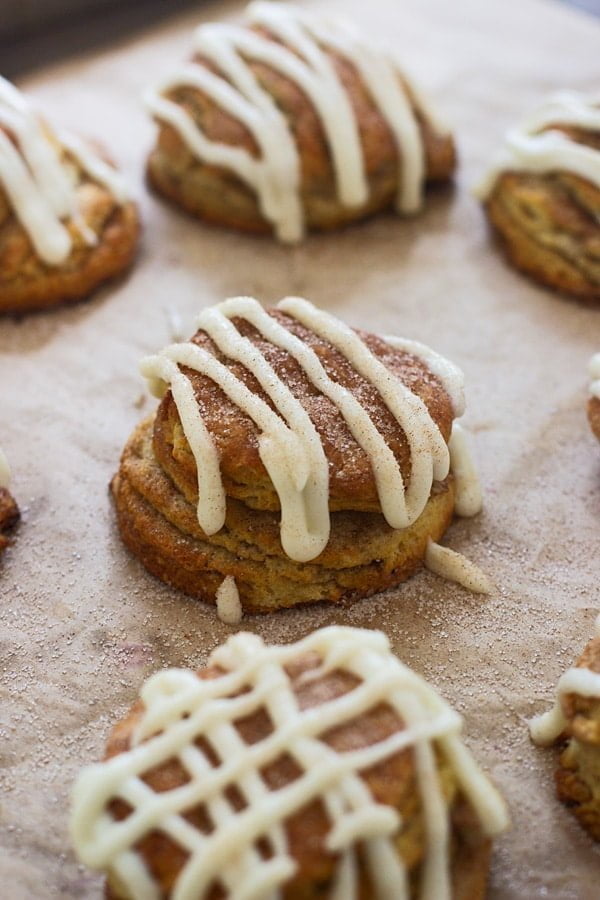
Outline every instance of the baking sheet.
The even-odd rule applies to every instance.
[[[128,433],[153,404],[137,371],[139,358],[169,342],[178,318],[188,334],[198,308],[241,292],[270,303],[287,294],[303,294],[353,324],[421,339],[463,366],[467,377],[468,424],[485,488],[485,511],[476,520],[456,522],[445,543],[465,552],[491,575],[498,590],[483,600],[424,571],[399,588],[344,609],[315,608],[244,620],[243,626],[273,640],[294,640],[316,627],[335,622],[385,629],[400,657],[432,681],[465,717],[468,742],[503,791],[510,806],[514,828],[496,843],[490,893],[493,900],[524,897],[584,900],[597,896],[600,853],[553,796],[554,753],[530,746],[525,718],[548,707],[556,681],[590,637],[599,602],[600,450],[585,423],[586,361],[600,346],[600,313],[554,296],[510,271],[490,243],[481,212],[468,191],[505,128],[555,88],[596,89],[600,80],[599,23],[547,0],[460,0],[379,0],[366,6],[358,0],[328,0],[311,6],[352,15],[365,30],[390,38],[456,130],[461,162],[456,187],[433,194],[423,215],[409,222],[386,216],[337,234],[314,237],[296,249],[199,225],[147,194],[142,183],[143,160],[154,133],[138,99],[144,85],[190,52],[190,28],[200,20],[237,15],[239,3],[208,4],[112,49],[40,72],[22,83],[54,122],[102,139],[136,184],[146,229],[138,263],[130,277],[75,308],[0,323],[1,440],[14,469],[13,490],[25,514],[14,545],[5,557],[0,575],[0,846],[1,895],[8,898],[100,898],[103,880],[76,864],[67,837],[68,792],[79,767],[100,757],[110,725],[128,708],[146,675],[162,665],[201,665],[211,649],[231,632],[210,610],[157,582],[121,548],[106,488]]]

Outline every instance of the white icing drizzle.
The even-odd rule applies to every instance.
[[[0,488],[8,488],[10,481],[10,468],[6,457],[2,449],[0,447]]]
[[[509,131],[506,136],[505,143],[493,161],[490,169],[475,189],[476,196],[484,200],[491,192],[500,174],[508,170],[540,173],[563,170],[578,175],[600,188],[600,151],[578,143],[560,131],[551,127],[558,125],[571,125],[582,129],[600,132],[600,97],[590,97],[571,91],[562,91],[555,94],[519,126]]]
[[[583,697],[600,698],[600,674],[583,667],[572,667],[561,676],[556,689],[556,700],[552,709],[531,719],[529,723],[529,730],[532,741],[541,746],[548,746],[554,743],[561,735],[568,725],[562,710],[562,699],[565,695],[573,693]],[[595,634],[600,637],[600,615],[595,622]]]
[[[428,684],[392,655],[387,638],[382,633],[335,626],[317,631],[295,644],[268,646],[256,635],[238,632],[212,654],[210,662],[227,670],[221,678],[204,680],[187,670],[163,670],[146,681],[141,693],[145,709],[129,751],[82,771],[73,791],[71,833],[79,858],[92,868],[114,871],[134,900],[155,900],[160,893],[133,847],[147,833],[157,827],[190,854],[169,895],[175,900],[201,900],[215,882],[235,900],[274,900],[297,868],[288,851],[284,822],[312,801],[320,798],[331,824],[326,847],[339,855],[331,899],[358,900],[357,844],[361,845],[376,900],[408,900],[410,893],[406,868],[393,843],[402,824],[396,809],[375,801],[359,773],[409,747],[413,749],[417,785],[423,809],[426,851],[422,865],[421,900],[450,900],[449,819],[438,775],[434,744],[451,765],[460,788],[479,817],[483,831],[491,837],[507,827],[508,819],[503,801],[460,740],[461,719]],[[310,679],[339,668],[356,675],[360,683],[347,694],[301,711],[284,667],[309,651],[320,655],[320,667],[306,674]],[[360,716],[381,703],[390,704],[405,725],[404,729],[377,743],[340,754],[319,739],[321,735]],[[154,793],[141,779],[145,772],[174,758],[180,760],[191,780],[175,790]],[[286,753],[302,768],[298,779],[271,792],[259,772]],[[273,731],[260,742],[245,744],[233,723],[264,708],[273,724]],[[205,805],[215,828],[210,834],[200,833],[181,814],[200,804]],[[130,816],[118,823],[106,811],[107,803],[118,796],[134,808]],[[248,804],[237,813],[224,796],[225,787],[235,784]],[[195,741],[201,736],[212,746],[220,763],[214,767]],[[260,838],[269,841],[271,858],[262,858],[255,847]]]
[[[461,554],[448,548],[444,547],[429,539],[425,559],[425,566],[435,574],[448,580],[459,584],[475,593],[490,594],[493,590],[493,586],[489,578],[478,566]]]
[[[393,528],[407,528],[420,516],[430,496],[433,481],[447,478],[451,455],[424,402],[405,385],[369,350],[360,337],[342,322],[300,298],[285,298],[277,307],[334,346],[368,382],[373,385],[406,434],[411,456],[411,479],[406,488],[399,465],[381,433],[353,394],[328,376],[316,353],[268,314],[254,298],[237,297],[202,312],[197,322],[227,357],[240,361],[254,376],[275,406],[275,412],[209,352],[191,343],[172,344],[160,354],[143,360],[140,368],[160,397],[166,383],[171,387],[184,432],[196,462],[198,474],[198,521],[206,534],[215,534],[225,522],[226,502],[216,447],[202,420],[189,379],[178,369],[181,364],[210,377],[259,427],[259,454],[281,502],[281,543],[288,557],[303,562],[315,558],[326,546],[330,533],[328,464],[319,434],[303,406],[279,377],[257,347],[241,335],[230,319],[239,317],[249,322],[271,343],[285,350],[300,366],[311,383],[337,406],[351,433],[370,460],[384,517]],[[438,376],[449,392],[463,394],[458,384],[460,372],[449,363],[443,367],[438,356]]]
[[[200,161],[228,169],[255,191],[262,212],[282,242],[295,242],[302,238],[304,231],[298,152],[291,126],[251,69],[247,61],[260,61],[295,83],[311,101],[322,125],[331,156],[339,199],[347,207],[363,206],[368,200],[368,185],[358,125],[350,100],[326,49],[339,53],[356,67],[378,109],[388,125],[397,145],[399,157],[397,207],[400,213],[412,213],[421,206],[425,169],[424,152],[418,122],[403,84],[398,66],[390,54],[368,45],[348,23],[321,18],[293,5],[254,1],[246,10],[247,26],[262,26],[281,43],[267,38],[248,28],[225,24],[207,24],[196,29],[194,49],[218,68],[218,75],[199,64],[185,64],[145,95],[146,106],[155,118],[173,127]],[[164,95],[181,86],[195,87],[248,128],[259,149],[258,157],[238,147],[209,140],[186,111]],[[434,124],[425,104],[419,96],[420,110]]]
[[[402,350],[420,359],[434,375],[438,377],[451,400],[456,417],[462,416],[465,410],[464,383],[464,375],[461,369],[452,362],[426,345],[418,341],[390,335],[386,335],[384,339],[388,344],[396,349]]]
[[[216,593],[216,601],[218,617],[223,623],[232,625],[237,624],[241,621],[243,613],[238,590],[235,580],[232,576],[226,576]]]
[[[44,126],[23,96],[11,83],[0,76],[0,188],[5,192],[12,209],[29,236],[38,256],[49,265],[59,265],[66,260],[72,250],[72,238],[66,226],[71,221],[86,243],[93,246],[97,240],[95,233],[85,224],[77,205],[77,186],[72,164],[63,158],[61,146],[57,146],[49,136]],[[75,136],[62,133],[57,138],[58,142],[91,178],[101,184],[121,203],[128,198],[122,177],[110,166],[100,159]]]
[[[465,432],[459,423],[454,422],[449,443],[450,459],[450,466],[455,482],[455,503],[454,510],[457,515],[464,517],[473,517],[481,511],[482,505],[482,493],[478,474],[469,449]]]
[[[593,355],[589,363],[589,369],[590,381],[589,390],[592,396],[600,398],[600,353],[598,353]]]

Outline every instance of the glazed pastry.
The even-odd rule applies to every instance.
[[[19,312],[50,307],[86,297],[100,284],[124,271],[133,259],[139,228],[137,212],[120,175],[94,150],[72,135],[52,131],[38,116],[21,93],[5,79],[0,78],[0,312]]]
[[[9,491],[10,476],[10,472],[7,460],[2,450],[0,448],[0,555],[9,543],[9,533],[17,523],[20,517],[19,509]]]
[[[590,361],[589,369],[590,373],[590,398],[588,402],[588,417],[592,430],[596,436],[600,441],[600,353],[594,355]]]
[[[158,142],[149,159],[147,176],[156,190],[191,213],[210,222],[252,232],[273,232],[280,241],[299,242],[307,229],[331,229],[394,206],[400,214],[414,213],[422,206],[425,183],[449,179],[456,163],[452,138],[436,119],[388,52],[367,43],[348,23],[322,18],[290,4],[258,2],[249,5],[243,25],[213,24],[198,27],[194,37],[194,57],[146,95],[146,106],[159,124]]]
[[[158,897],[185,900],[215,900],[219,898],[369,900],[484,898],[492,838],[509,824],[504,803],[460,739],[462,720],[423,680],[395,658],[383,633],[335,626],[317,631],[297,643],[269,646],[257,635],[239,632],[211,654],[207,668],[195,672],[180,669],[164,670],[151,677],[142,688],[141,699],[111,732],[104,762],[83,770],[73,792],[71,835],[80,860],[108,874],[108,896],[116,900],[139,900]]]
[[[514,266],[541,283],[589,302],[600,302],[600,100],[565,91],[557,94],[519,127],[508,133],[503,147],[477,192],[484,203],[489,220],[499,238],[509,260]]]
[[[473,516],[482,505],[479,485],[460,427],[452,421],[463,412],[463,375],[454,365],[418,343],[357,332],[301,298],[288,298],[268,312],[254,299],[240,296],[200,313],[196,336],[143,361],[141,369],[161,403],[155,416],[143,422],[129,440],[112,486],[121,534],[126,545],[154,575],[195,597],[225,604],[228,618],[236,619],[236,589],[239,596],[238,610],[264,611],[318,600],[337,601],[369,595],[407,579],[428,557],[449,575],[478,589],[476,576],[458,554],[442,561],[436,548],[454,513]]]
[[[543,746],[559,742],[566,744],[561,754],[555,777],[558,797],[596,841],[600,841],[600,616],[596,624],[596,636],[588,643],[574,668],[570,669],[560,678],[557,689],[557,700],[552,710],[532,720],[530,724],[530,733],[534,742]]]

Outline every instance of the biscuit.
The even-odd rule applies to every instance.
[[[258,636],[240,632],[212,653],[205,670],[162,670],[145,683],[138,702],[110,734],[104,762],[83,770],[73,792],[71,835],[81,861],[107,873],[108,896],[116,900],[140,897],[142,884],[149,896],[187,896],[209,900],[241,895],[242,885],[257,900],[278,894],[285,900],[338,896],[345,900],[395,898],[476,900],[485,896],[491,841],[508,823],[504,802],[461,743],[461,718],[420,678],[391,655],[388,639],[381,633],[334,626],[315,632],[296,644],[268,646]]]
[[[23,96],[8,82],[0,77],[0,313],[17,313],[45,309],[84,298],[102,283],[122,273],[132,263],[139,234],[138,214],[120,175],[98,152],[71,135],[53,132],[37,115]]]
[[[567,671],[560,680],[557,689],[557,700],[554,709],[531,722],[531,733],[535,743],[546,744],[558,742],[565,745],[561,753],[555,777],[558,797],[596,841],[600,841],[600,626],[597,635],[590,641],[573,668]]]
[[[598,103],[579,94],[564,91],[557,94],[520,126],[507,134],[504,145],[477,191],[483,202],[486,213],[508,260],[518,269],[540,283],[589,303],[600,302],[600,109]]]
[[[290,4],[250,3],[242,25],[214,24],[199,26],[194,37],[195,53],[191,61],[145,95],[148,108],[159,125],[159,136],[148,162],[148,180],[157,191],[192,214],[212,223],[252,232],[273,232],[283,242],[299,241],[307,229],[334,229],[393,206],[404,215],[420,209],[425,183],[448,180],[456,164],[452,137],[436,120],[415,88],[384,49],[369,44],[345,22],[324,19]]]
[[[223,579],[235,579],[242,609],[257,612],[322,600],[336,602],[363,597],[405,580],[422,564],[431,541],[437,542],[449,525],[455,508],[462,514],[475,514],[481,504],[477,489],[464,501],[478,479],[465,463],[450,468],[450,451],[459,444],[453,419],[462,413],[462,374],[452,364],[417,343],[354,331],[301,298],[289,298],[267,312],[253,298],[234,298],[201,313],[195,337],[142,362],[142,370],[162,398],[156,414],[138,427],[125,448],[112,488],[120,533],[126,545],[155,576],[195,597],[214,603]]]

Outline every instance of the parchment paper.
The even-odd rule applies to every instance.
[[[76,865],[67,834],[68,794],[78,768],[100,757],[109,728],[133,701],[144,678],[161,665],[202,665],[208,652],[231,632],[210,609],[153,580],[119,543],[107,488],[128,433],[153,404],[137,371],[139,358],[171,341],[173,320],[180,316],[187,334],[198,308],[237,293],[252,294],[269,303],[287,294],[303,294],[356,325],[424,340],[463,366],[467,377],[468,424],[487,497],[482,516],[453,525],[445,543],[465,552],[492,576],[498,591],[484,600],[423,571],[402,587],[344,609],[321,607],[244,620],[243,626],[273,640],[293,641],[317,626],[335,622],[385,629],[401,658],[427,677],[464,714],[468,743],[502,789],[510,806],[514,828],[496,843],[490,897],[592,900],[600,890],[600,853],[555,798],[552,776],[556,753],[531,747],[525,718],[548,707],[557,680],[588,640],[599,605],[600,450],[585,423],[586,361],[600,346],[600,313],[554,296],[511,271],[490,243],[481,211],[468,191],[505,129],[554,88],[598,89],[600,74],[600,28],[595,21],[546,0],[460,0],[329,1],[314,5],[351,15],[367,31],[390,38],[456,130],[461,160],[456,189],[435,193],[422,216],[407,222],[388,215],[338,234],[313,237],[297,249],[202,226],[148,195],[142,184],[143,161],[154,133],[138,99],[144,86],[190,51],[190,28],[200,20],[236,15],[242,4],[213,2],[114,48],[32,76],[23,83],[54,122],[102,139],[136,184],[146,228],[138,264],[129,278],[78,307],[0,324],[1,441],[14,469],[13,490],[25,514],[14,545],[5,558],[0,579],[1,728],[0,895],[4,898],[101,897],[102,879]]]

